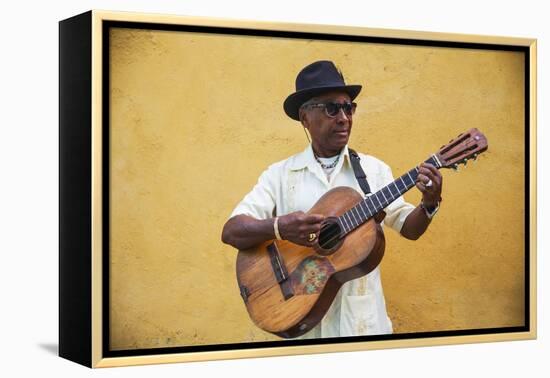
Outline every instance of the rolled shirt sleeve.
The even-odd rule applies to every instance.
[[[276,168],[271,166],[261,174],[256,184],[253,188],[242,200],[235,208],[229,218],[242,214],[250,216],[257,219],[267,219],[272,217],[275,209],[275,192]]]
[[[404,200],[403,196],[401,196],[385,208],[386,216],[383,223],[396,231],[400,233],[403,224],[408,216],[416,207],[409,203]],[[390,167],[384,164],[381,174],[383,182],[383,187],[393,182],[394,178]]]

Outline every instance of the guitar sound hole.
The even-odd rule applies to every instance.
[[[340,226],[334,222],[326,223],[321,227],[319,237],[319,246],[324,249],[330,249],[336,246],[340,239],[340,235],[341,231]]]

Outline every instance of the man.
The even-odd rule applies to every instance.
[[[310,246],[316,242],[324,216],[320,214],[305,214],[326,191],[338,186],[348,186],[362,192],[351,164],[348,146],[356,105],[352,102],[362,89],[361,85],[346,85],[343,76],[331,61],[318,61],[307,66],[297,75],[295,92],[284,101],[284,112],[291,118],[300,122],[311,136],[311,143],[303,152],[270,166],[260,177],[257,184],[236,207],[224,227],[222,234],[222,241],[240,250],[249,248],[271,239],[284,239],[300,245]],[[378,266],[369,275],[344,283],[321,322],[303,337],[310,338],[384,334],[393,332],[391,322],[387,315],[380,276],[380,271]],[[436,167],[424,163],[420,166],[416,186],[422,193],[422,203],[416,207],[407,203],[400,197],[387,207],[384,224],[399,232],[407,239],[416,240],[425,232],[439,206],[442,178]],[[373,193],[394,180],[391,171],[386,164],[369,155],[359,154],[361,167],[365,171],[368,183]]]

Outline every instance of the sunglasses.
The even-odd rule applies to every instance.
[[[346,116],[352,116],[355,112],[357,105],[355,102],[346,102],[342,103],[332,102],[327,102],[325,103],[320,103],[306,104],[305,107],[320,108],[324,108],[326,113],[330,117],[336,117],[339,113],[341,108]]]

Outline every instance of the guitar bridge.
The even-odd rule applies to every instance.
[[[270,258],[271,265],[277,281],[281,289],[284,299],[287,300],[295,295],[291,285],[286,267],[278,249],[274,241],[267,248],[268,253]]]

